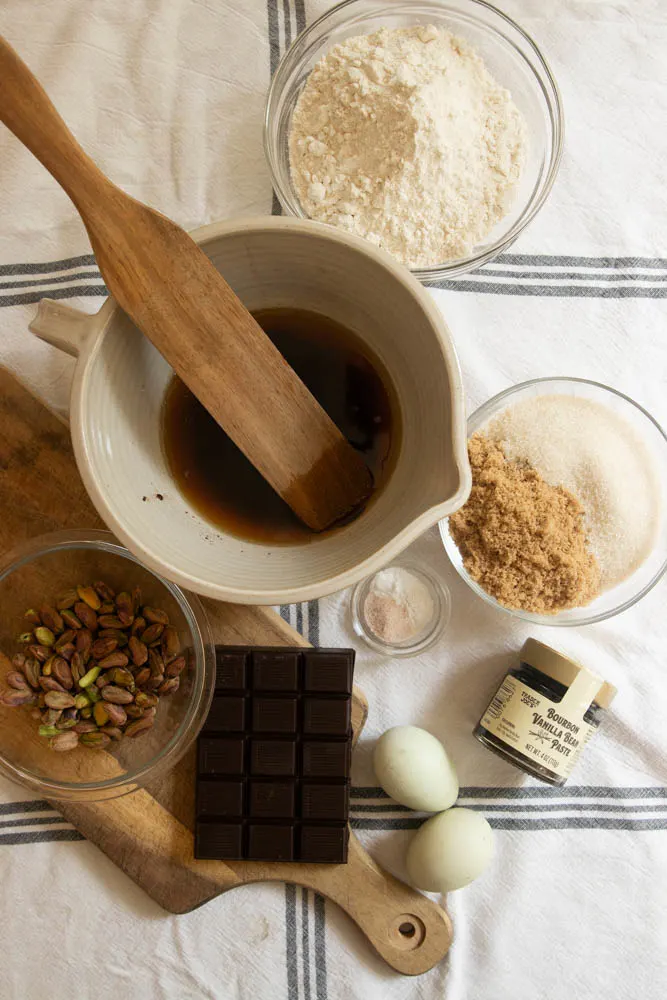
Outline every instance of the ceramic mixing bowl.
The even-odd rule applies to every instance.
[[[244,540],[214,526],[188,504],[171,477],[161,445],[161,410],[172,369],[111,298],[93,317],[44,299],[30,330],[79,358],[73,384],[70,415],[73,445],[81,476],[100,515],[127,547],[152,570],[188,589],[223,601],[272,605],[310,599],[350,586],[390,562],[422,532],[463,505],[470,489],[463,391],[457,358],[446,324],[427,292],[407,270],[367,242],[311,222],[277,217],[214,224],[192,234],[248,308],[293,307],[321,313],[356,332],[385,367],[395,390],[403,430],[392,474],[371,505],[351,524],[302,544],[270,545]]]

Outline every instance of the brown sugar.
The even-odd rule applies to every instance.
[[[549,485],[533,468],[508,461],[499,445],[478,432],[470,439],[468,448],[473,478],[472,493],[463,508],[450,517],[449,530],[462,556],[465,569],[482,588],[504,606],[540,614],[555,614],[562,610],[587,605],[599,594],[600,572],[597,560],[589,548],[584,522],[584,510],[573,494],[563,487]]]

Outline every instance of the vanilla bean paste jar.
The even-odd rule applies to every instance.
[[[562,786],[571,773],[583,749],[599,727],[604,711],[608,708],[616,694],[616,688],[605,682],[578,663],[530,637],[521,649],[519,666],[511,668],[473,733],[485,746],[526,772],[551,785]]]

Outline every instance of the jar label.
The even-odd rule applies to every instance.
[[[582,699],[574,689],[576,685],[571,686],[560,702],[551,701],[511,675],[507,675],[479,724],[507,745],[554,774],[565,778],[569,776],[582,750],[597,729],[583,719],[592,699]]]

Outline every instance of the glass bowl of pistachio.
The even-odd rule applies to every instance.
[[[175,766],[196,737],[207,716],[214,688],[215,654],[204,609],[198,598],[143,567],[108,531],[61,531],[33,539],[0,559],[0,773],[47,798],[91,801],[111,798],[136,790]]]

